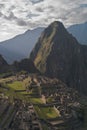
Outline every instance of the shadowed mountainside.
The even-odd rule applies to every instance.
[[[85,46],[80,45],[74,37],[70,34],[68,32],[65,28],[61,22],[59,22],[55,21],[46,28],[39,39],[31,53],[30,57],[34,62],[36,67],[44,74],[50,77],[57,77],[69,85],[67,86],[71,86],[79,90],[80,92],[87,93],[87,59],[87,46],[83,47]]]
[[[19,62],[15,61],[12,66],[13,66],[15,72],[16,70],[16,72],[25,71],[31,73],[38,73],[39,72],[36,68],[34,64],[31,59],[24,59]]]
[[[0,57],[0,73],[2,73],[7,71],[9,66],[2,56],[1,54]]]

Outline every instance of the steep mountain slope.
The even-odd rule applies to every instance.
[[[52,77],[56,77],[60,79],[66,83],[70,86],[74,87],[80,91],[86,93],[87,93],[87,62],[85,62],[85,58],[84,55],[87,56],[84,53],[84,47],[80,45],[74,37],[70,34],[67,31],[64,27],[62,23],[60,22],[55,21],[50,25],[45,30],[42,34],[37,43],[35,47],[31,53],[30,57],[34,62],[36,66],[40,71],[48,76]]]
[[[0,73],[6,72],[8,70],[8,66],[9,66],[2,56],[1,54],[0,56]]]
[[[26,71],[30,73],[38,73],[39,72],[36,68],[34,64],[31,59],[24,59],[19,62],[15,61],[13,65],[14,71],[18,71],[16,72],[22,71]]]
[[[43,28],[37,28],[33,30],[30,30],[26,32],[23,34],[19,35],[12,39],[2,42],[0,42],[1,46],[0,44],[0,51],[1,53],[8,62],[9,63],[11,63],[16,60],[20,60],[29,56],[29,54],[33,48],[38,38],[43,30]]]
[[[79,43],[87,45],[87,22],[86,22],[82,24],[79,24],[73,25],[66,29],[72,34],[72,35],[76,37],[76,38],[79,42]]]

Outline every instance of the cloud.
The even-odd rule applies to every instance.
[[[11,12],[10,13],[8,16],[4,15],[3,15],[5,19],[11,21],[9,20],[14,20],[18,18],[13,14],[15,13]]]
[[[44,1],[45,0],[29,0],[34,4],[36,4]]]
[[[3,40],[8,39],[18,34],[23,32],[28,29],[34,28],[40,26],[46,26],[52,22],[56,20],[59,20],[63,22],[65,26],[67,26],[78,23],[86,22],[87,20],[87,0],[81,1],[83,0],[72,0],[74,1],[68,0],[48,0],[0,0],[0,36],[0,40]]]
[[[22,26],[27,26],[27,25],[26,21],[25,21],[21,19],[17,19],[17,21],[16,19],[17,25]]]
[[[1,13],[0,11],[0,17],[4,16],[3,15],[2,11]]]
[[[4,8],[4,4],[0,4],[0,9]]]

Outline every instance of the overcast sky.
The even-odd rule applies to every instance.
[[[87,21],[87,0],[0,0],[0,41],[2,41],[10,38],[20,33],[22,33],[26,30],[38,27],[39,26],[46,26],[52,22],[56,20],[62,21],[63,22],[65,26],[67,26],[78,23],[82,23]]]

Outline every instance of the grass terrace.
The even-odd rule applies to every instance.
[[[26,98],[22,95],[27,94],[29,94],[25,91],[27,90],[23,87],[23,83],[20,81],[15,81],[11,83],[5,83],[3,84],[2,82],[2,87],[0,87],[0,92],[3,92],[5,96],[8,96],[11,101],[15,98],[22,99],[24,100]]]
[[[26,89],[26,85],[25,87],[26,83],[28,86],[28,80],[27,79],[23,81],[14,81],[10,83],[5,83],[3,84],[2,82],[2,87],[0,87],[0,91],[2,94],[2,92],[7,96],[9,97],[10,101],[13,101],[14,98],[18,98],[19,99],[27,101],[25,102],[30,102],[34,104],[41,104],[44,102],[40,99],[42,98],[36,97],[35,98],[35,94],[36,96],[40,95],[37,93],[38,89],[39,88],[33,88],[33,90],[32,91],[28,91],[27,93]]]
[[[43,104],[42,100],[40,99],[42,98],[32,98],[32,97],[29,99],[31,103],[36,104]]]
[[[42,106],[44,107],[40,106],[42,107],[38,106],[34,106],[38,116],[39,116],[39,118],[45,119],[56,118],[60,116],[61,115],[57,113],[53,107],[46,107]]]
[[[14,81],[16,82],[10,83],[7,84],[8,88],[12,89],[16,91],[21,90],[25,91],[25,87],[24,89],[23,84],[21,81]]]

